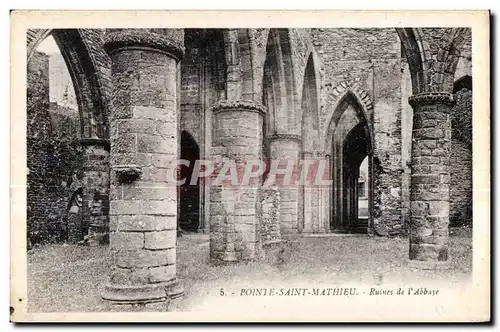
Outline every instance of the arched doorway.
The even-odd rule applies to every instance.
[[[371,185],[371,175],[369,171],[369,158],[368,156],[364,158],[359,167],[359,176],[357,182],[357,202],[358,206],[357,211],[358,214],[357,219],[357,228],[360,228],[366,230],[369,228],[369,223],[371,216],[370,203],[371,191],[370,193]]]
[[[366,112],[356,95],[348,90],[340,99],[333,113],[327,136],[327,147],[331,152],[331,177],[332,181],[330,215],[330,228],[333,232],[342,233],[367,233],[372,224],[371,220],[372,216],[373,202],[372,189],[373,185],[372,146],[372,136]],[[361,165],[365,159],[366,169],[365,181],[367,194],[366,200],[368,218],[359,218],[359,185]]]
[[[342,190],[343,194],[342,223],[341,225],[342,229],[350,233],[368,233],[369,218],[360,218],[359,210],[360,192],[360,170],[362,162],[369,156],[369,137],[367,137],[367,126],[360,121],[347,135],[343,145],[343,169]],[[367,206],[368,214],[369,216],[369,207]],[[370,187],[368,184],[368,191],[370,191]],[[369,171],[367,176],[370,177]],[[367,203],[370,203],[368,198]]]
[[[189,167],[182,167],[180,171],[181,173],[181,179],[186,179],[185,183],[180,186],[178,223],[180,228],[186,231],[197,231],[200,225],[200,183],[199,177],[195,183],[191,184],[191,179],[196,160],[200,160],[200,148],[192,136],[186,131],[181,131],[181,160],[189,160]]]

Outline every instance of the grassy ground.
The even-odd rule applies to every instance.
[[[321,237],[302,238],[285,246],[283,250],[270,249],[264,260],[245,264],[216,266],[208,262],[208,237],[204,235],[185,235],[178,240],[178,277],[183,279],[186,292],[185,296],[172,304],[170,310],[180,311],[189,310],[201,310],[212,305],[222,289],[226,292],[238,291],[243,287],[247,288],[300,283],[304,285],[323,284],[334,285],[355,284],[380,285],[402,282],[460,283],[470,278],[472,266],[472,253],[471,236],[462,232],[458,235],[450,237],[450,270],[440,271],[430,271],[413,269],[407,266],[407,257],[408,240],[404,238],[388,238],[351,236]],[[106,303],[100,299],[101,286],[106,282],[108,270],[107,246],[95,247],[60,245],[52,245],[32,249],[28,255],[28,311],[33,312],[106,311],[110,310]]]

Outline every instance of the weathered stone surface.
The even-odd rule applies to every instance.
[[[162,216],[139,215],[122,215],[118,216],[110,216],[110,230],[113,231],[129,232],[130,231],[152,231],[175,230],[177,226],[177,221],[175,216]]]
[[[155,266],[170,265],[175,264],[176,258],[176,251],[175,247],[168,250],[120,250],[115,253],[115,257],[117,266],[125,268],[143,268]]]
[[[157,267],[152,267],[149,269],[150,275],[149,273],[149,278],[150,282],[154,283],[161,282],[166,282],[171,280],[175,278],[176,272],[176,270],[175,265],[169,265],[165,266]]]
[[[410,260],[431,261],[445,261],[448,257],[447,241],[448,237],[447,229],[449,222],[450,205],[449,200],[450,195],[449,188],[449,167],[450,139],[442,140],[442,138],[449,138],[451,134],[451,124],[449,116],[441,117],[435,116],[436,113],[445,114],[449,113],[452,98],[445,94],[418,95],[410,100],[415,110],[414,114],[413,135],[412,164],[410,204],[411,210]],[[435,122],[435,128],[422,129],[431,114]],[[433,155],[440,155],[428,157],[423,155],[428,155],[431,150]],[[435,144],[430,144],[430,139],[434,139]],[[430,167],[420,167],[420,165],[430,165]]]
[[[113,249],[122,250],[131,250],[140,249],[144,247],[144,233],[140,232],[110,232],[110,244]]]
[[[159,231],[149,232],[145,233],[145,248],[150,249],[166,249],[175,248],[176,242],[176,234],[177,234],[176,230],[168,230],[164,231]]]
[[[155,51],[151,48],[157,48],[180,51],[175,36],[183,36],[182,30],[167,30],[155,31],[148,34],[141,30],[124,30],[110,31],[105,46],[112,59],[112,71],[115,93],[113,113],[111,117],[111,164],[114,174],[112,175],[110,211],[112,231],[110,241],[111,250],[116,251],[111,271],[111,284],[102,296],[112,301],[130,303],[148,301],[148,297],[154,296],[156,301],[166,301],[165,289],[162,294],[152,291],[151,284],[173,280],[176,274],[176,248],[177,189],[174,184],[167,184],[167,173],[170,162],[177,154],[177,125],[178,117],[176,101],[177,79],[177,70],[176,63],[179,59],[170,54]],[[127,278],[136,288],[133,292],[114,283],[114,280],[121,280]],[[134,170],[134,173],[126,172],[117,173],[121,169]],[[117,52],[113,51],[118,45],[125,48]],[[115,276],[114,266],[119,267],[119,275]],[[142,47],[126,48],[131,43]],[[125,269],[129,269],[128,275],[122,276]]]
[[[260,231],[262,238],[263,244],[264,244],[281,240],[280,219],[280,209],[279,209],[281,198],[279,188],[275,187],[270,187],[268,188],[263,188],[261,196],[262,198],[262,206],[261,204],[262,214],[261,227]]]
[[[170,199],[165,199],[163,200],[148,200],[144,201],[132,200],[115,200],[110,202],[111,215],[132,215],[136,214],[141,215],[166,215],[175,216],[177,211],[176,200]]]
[[[254,260],[261,245],[259,225],[261,210],[261,202],[259,188],[261,180],[244,183],[233,183],[227,181],[218,185],[212,181],[210,189],[210,203],[209,207],[210,221],[210,259],[230,262],[236,262],[240,260]],[[216,104],[212,109],[217,129],[213,138],[213,145],[222,147],[217,150],[223,154],[213,156],[215,160],[226,161],[231,160],[235,161],[235,165],[241,164],[247,157],[262,158],[263,120],[263,110],[261,105],[245,101],[227,101]]]
[[[125,248],[129,254],[142,252],[141,242],[159,253],[174,248],[177,211],[177,187],[165,185],[170,164],[179,154],[178,131],[188,131],[198,145],[200,158],[227,158],[238,162],[247,157],[298,158],[302,153],[312,158],[325,158],[342,165],[341,150],[333,149],[329,135],[338,128],[345,135],[359,123],[366,123],[371,179],[373,183],[372,225],[378,235],[394,235],[404,232],[411,211],[411,257],[418,259],[443,259],[451,212],[454,220],[470,220],[472,212],[472,162],[470,144],[460,132],[470,136],[472,124],[456,129],[452,138],[449,122],[463,108],[472,104],[462,99],[472,93],[454,93],[463,104],[451,113],[453,76],[458,61],[457,79],[470,73],[470,29],[459,29],[456,42],[446,36],[451,29],[422,29],[421,34],[424,50],[407,49],[412,43],[394,29],[264,29],[194,29],[189,31],[162,29],[108,31],[106,38],[102,30],[76,29],[52,31],[71,66],[79,113],[50,104],[46,58],[33,50],[49,30],[28,31],[28,221],[29,241],[44,242],[47,234],[62,234],[66,224],[72,241],[78,241],[90,228],[107,229],[108,215],[112,249]],[[352,201],[343,205],[343,197],[353,198],[353,188],[327,188],[324,194],[314,188],[303,190],[283,186],[274,194],[243,188],[228,188],[225,182],[221,187],[202,188],[200,212],[205,229],[212,228],[211,254],[218,259],[234,261],[257,258],[261,241],[280,237],[281,233],[320,232],[346,220],[344,212],[354,206]],[[112,272],[112,280],[122,283],[148,283],[145,271],[156,262],[148,257],[120,261],[125,269]],[[82,222],[64,215],[71,196],[81,189],[83,193]],[[409,74],[416,59],[426,59],[422,65],[423,72]],[[343,169],[333,174],[333,181],[342,182],[349,170]],[[48,138],[50,132],[73,138],[56,142]],[[450,47],[460,46],[461,38],[466,38],[465,55]],[[117,169],[136,169],[125,178],[117,176]],[[252,47],[240,44],[242,33],[252,41]],[[72,146],[71,139],[81,137],[82,149]],[[64,144],[47,149],[46,142]],[[53,155],[58,155],[58,166],[51,162]],[[79,174],[73,179],[63,169]],[[143,260],[146,265],[137,267],[137,260]],[[407,102],[412,89],[415,95]],[[410,102],[416,111],[408,110]],[[257,180],[253,189],[261,187]]]

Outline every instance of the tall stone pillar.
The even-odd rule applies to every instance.
[[[325,179],[325,175],[329,173],[329,167],[328,163],[325,159],[324,153],[317,151],[306,152],[306,151],[302,153],[302,160],[310,162],[308,173],[308,181],[300,185],[299,192],[303,194],[299,198],[299,215],[302,214],[303,221],[299,219],[303,225],[302,233],[326,233],[324,218],[323,206],[324,202],[324,192],[331,189],[331,187],[317,182],[317,181]],[[320,166],[322,162],[325,169],[322,169]],[[301,201],[303,202],[301,207]]]
[[[253,178],[245,184],[240,177],[236,183],[228,179],[231,173],[231,168],[236,167],[238,174],[242,174],[242,169],[249,160],[262,161],[263,133],[263,121],[264,111],[263,106],[250,101],[230,100],[223,100],[218,102],[212,107],[214,132],[212,154],[216,165],[214,175],[210,184],[210,258],[216,261],[233,262],[258,259],[262,244],[260,236],[260,191],[262,178]],[[216,177],[220,173],[227,175],[226,180],[217,183]]]
[[[323,185],[319,187],[321,199],[320,200],[320,227],[324,229],[324,232],[329,233],[332,231],[333,206],[333,192],[334,188],[332,182],[327,185]],[[327,174],[326,178],[332,181],[332,158],[330,154],[326,153],[319,153],[320,158],[327,166],[325,170],[326,174]]]
[[[412,138],[410,207],[411,211],[410,224],[410,243],[409,256],[411,264],[421,266],[425,268],[432,268],[440,266],[448,259],[448,234],[450,197],[449,192],[450,174],[449,170],[451,129],[450,111],[454,102],[451,93],[423,93],[409,97],[409,102],[414,111]]]
[[[178,150],[176,65],[183,53],[183,31],[175,29],[117,29],[106,32],[104,46],[112,61],[113,104],[110,116],[111,174],[110,203],[110,247],[112,259],[109,283],[102,294],[103,298],[113,303],[124,304],[141,304],[161,302],[183,295],[183,288],[176,276],[177,191],[175,185],[167,182],[171,161],[177,159]]]
[[[109,176],[110,172],[109,159],[109,141],[105,139],[95,138],[85,138],[80,140],[84,149],[83,182],[83,218],[85,227],[84,234],[88,234],[91,236],[95,234],[106,234],[109,230],[109,193],[110,181]]]
[[[299,229],[299,205],[298,207],[299,197],[302,196],[299,190],[298,180],[300,175],[299,161],[301,140],[300,136],[291,134],[272,134],[268,138],[271,162],[275,161],[279,161],[279,166],[280,172],[285,171],[288,165],[293,165],[290,183],[284,183],[285,175],[277,176],[276,182],[280,192],[280,204],[279,208],[280,212],[280,226],[281,234],[284,239],[297,236]]]
[[[300,209],[299,213],[302,213],[302,219],[301,221],[303,225],[302,233],[313,233],[313,185],[309,183],[309,184],[300,185],[299,189],[302,194],[300,198],[300,202],[302,202]],[[302,152],[302,160],[312,160],[314,156],[313,152],[307,151]]]

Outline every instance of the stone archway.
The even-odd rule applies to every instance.
[[[324,207],[325,213],[329,215],[329,226],[332,231],[341,233],[354,231],[359,232],[363,228],[362,232],[366,232],[373,224],[373,136],[370,121],[373,108],[369,95],[358,86],[344,82],[335,88],[330,103],[330,120],[324,132],[324,152],[330,156],[330,177],[332,184],[329,194],[331,204]],[[361,227],[357,227],[357,190],[356,185],[359,174],[360,163],[368,156],[368,190],[369,194],[368,201],[369,216],[368,225]],[[351,231],[351,226],[355,226]]]
[[[337,186],[342,186],[342,194],[343,192],[342,202],[343,206],[340,212],[342,214],[342,223],[332,226],[337,230],[346,231],[350,233],[367,233],[370,225],[368,220],[359,220],[359,208],[358,204],[359,200],[358,184],[360,175],[360,168],[361,164],[365,158],[369,158],[369,165],[371,162],[370,139],[367,134],[366,123],[360,122],[354,126],[346,136],[342,148],[342,183],[337,183]],[[371,182],[368,180],[368,192],[372,193]],[[369,206],[369,216],[371,215],[370,208],[372,204],[369,196],[368,202]],[[367,176],[370,180],[373,175],[368,172]],[[334,221],[339,219],[336,215]]]
[[[27,62],[30,62],[39,44],[50,35],[54,38],[64,59],[70,74],[77,100],[80,116],[81,138],[90,138],[109,139],[109,133],[107,124],[108,104],[108,98],[111,94],[110,79],[110,61],[102,47],[102,31],[93,29],[39,29],[37,30],[29,30],[27,34]]]
[[[87,234],[107,232],[108,225],[109,193],[109,147],[107,119],[108,96],[110,91],[106,87],[104,75],[110,60],[103,53],[100,30],[76,29],[41,29],[27,31],[27,55],[28,73],[39,66],[41,61],[46,63],[46,80],[38,80],[37,84],[28,78],[28,127],[27,134],[28,150],[28,166],[32,171],[29,180],[33,188],[38,180],[32,178],[38,170],[45,168],[48,172],[48,166],[38,160],[54,160],[59,156],[63,156],[52,168],[54,173],[45,180],[68,184],[68,178],[74,174],[83,175],[82,205],[84,230],[80,235],[79,241]],[[72,102],[60,104],[51,100],[51,90],[55,85],[50,82],[59,80],[51,75],[63,75],[60,70],[67,70],[68,84],[65,91],[71,95],[73,91],[77,102],[73,109]],[[48,191],[42,197],[49,196],[54,203],[70,201],[71,193],[62,191],[59,184],[52,185],[45,183],[42,187]],[[49,46],[48,54],[37,51],[39,47],[49,36],[57,46],[58,51]],[[33,213],[41,213],[37,208],[40,194],[32,191],[29,195]],[[32,101],[41,100],[36,94],[45,94],[43,104],[34,105]],[[45,92],[39,89],[41,84],[46,84]],[[42,148],[38,147],[41,142],[47,143]],[[44,153],[49,157],[41,158]],[[93,44],[94,48],[89,47],[89,43]],[[39,121],[44,117],[43,124]],[[62,161],[66,166],[62,167]]]

